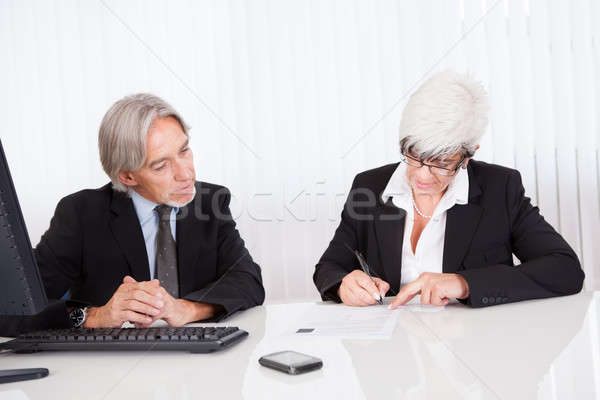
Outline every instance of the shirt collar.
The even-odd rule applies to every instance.
[[[406,196],[411,196],[411,190],[410,185],[406,176],[406,164],[401,161],[388,182],[388,183],[381,196],[384,203],[385,203],[391,198],[397,196],[401,197]],[[459,171],[449,185],[444,197],[446,198],[454,204],[468,204],[469,184],[469,179],[467,169],[460,168]]]
[[[154,210],[159,204],[151,201],[140,195],[135,190],[131,189],[128,193],[132,200],[139,220],[142,223],[147,220],[151,217],[155,215]],[[173,207],[173,211],[177,214],[179,207]]]
[[[140,222],[146,221],[146,220],[154,215],[154,208],[159,205],[153,202],[138,194],[134,189],[129,190],[129,194],[133,202],[136,213]]]
[[[469,178],[467,169],[461,167],[456,175],[454,179],[449,186],[449,190],[452,190],[454,198],[456,203],[463,205],[468,203],[469,189]]]
[[[384,203],[386,203],[390,198],[403,196],[410,196],[411,192],[410,186],[406,177],[406,164],[401,161],[392,175],[388,183],[381,196]]]

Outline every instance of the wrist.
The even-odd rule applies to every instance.
[[[99,321],[100,323],[99,315],[100,311],[100,307],[89,307],[87,310],[86,320],[84,322],[83,327],[86,328],[94,328],[101,327]]]
[[[198,302],[182,299],[177,300],[181,305],[182,309],[184,310],[183,315],[183,324],[189,323],[213,317],[216,313],[219,306],[207,303]]]

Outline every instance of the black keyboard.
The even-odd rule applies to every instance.
[[[183,350],[195,353],[205,353],[217,351],[231,346],[248,336],[248,332],[235,327],[162,327],[158,328],[104,328],[82,329],[49,330],[23,334],[11,341],[0,344],[1,349],[11,349],[18,353],[28,353],[46,350],[70,350],[89,351],[104,350],[108,351],[135,350],[142,351],[153,350]]]

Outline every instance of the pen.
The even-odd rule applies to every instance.
[[[361,253],[357,250],[353,250],[350,246],[345,243],[344,244],[355,256],[358,260],[362,270],[371,280],[376,287],[377,287],[373,278],[373,277],[370,272],[370,269],[366,261]],[[378,301],[378,304],[382,305],[383,304],[383,300],[380,294],[380,297]]]

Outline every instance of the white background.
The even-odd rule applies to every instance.
[[[225,185],[235,194],[232,209],[249,250],[262,268],[268,301],[317,298],[311,275],[339,220],[339,212],[355,173],[398,160],[397,129],[407,96],[431,74],[449,68],[469,72],[484,82],[492,98],[491,122],[476,158],[519,169],[528,195],[554,227],[562,233],[581,258],[586,272],[586,289],[600,289],[600,161],[598,156],[600,101],[600,3],[594,0],[562,1],[471,1],[467,0],[359,1],[302,0],[286,1],[32,1],[0,0],[0,131],[33,245],[46,230],[59,198],[83,188],[100,187],[108,181],[101,168],[97,148],[97,133],[101,117],[115,100],[135,92],[152,92],[172,103],[192,127],[191,136],[198,179]]]

